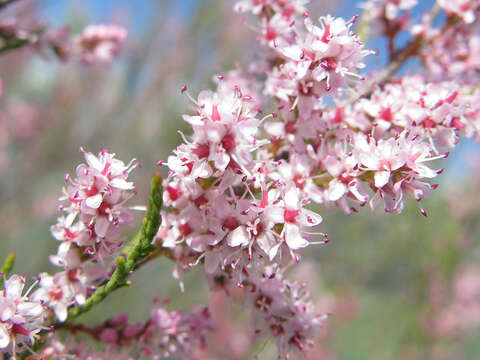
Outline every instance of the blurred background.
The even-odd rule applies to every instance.
[[[69,25],[73,34],[80,32],[87,24],[115,23],[127,27],[129,36],[120,56],[109,68],[87,67],[77,63],[63,63],[48,55],[26,48],[0,56],[0,77],[3,81],[3,94],[0,98],[0,253],[2,260],[10,250],[18,253],[14,271],[34,276],[41,271],[57,271],[48,261],[48,255],[55,252],[58,244],[50,235],[49,228],[55,221],[64,172],[73,173],[77,164],[83,161],[79,146],[94,152],[105,146],[126,161],[136,157],[143,166],[132,174],[139,193],[129,204],[143,206],[156,162],[165,158],[181,140],[177,130],[189,132],[180,115],[189,111],[189,102],[179,91],[185,83],[193,94],[211,85],[213,75],[241,64],[248,64],[256,49],[255,36],[232,10],[233,0],[170,0],[105,1],[21,0],[0,13],[0,22],[12,15],[43,22],[53,28]],[[476,240],[480,238],[480,168],[474,144],[464,140],[453,155],[441,165],[448,169],[440,180],[440,187],[424,204],[429,216],[424,218],[413,201],[400,216],[365,210],[351,216],[319,210],[325,221],[322,228],[333,241],[326,246],[311,247],[306,251],[302,264],[292,271],[292,276],[309,283],[313,299],[321,313],[333,312],[315,346],[308,354],[309,359],[345,360],[434,359],[480,359],[480,249]],[[152,297],[170,298],[172,307],[186,309],[197,303],[211,303],[217,331],[209,340],[209,352],[202,355],[205,359],[251,359],[254,353],[261,359],[274,359],[272,343],[256,342],[240,303],[226,303],[223,294],[210,295],[200,268],[184,276],[186,294],[181,296],[178,282],[170,278],[173,266],[167,259],[157,259],[134,275],[132,288],[121,290],[84,317],[94,325],[119,311],[128,311],[134,319],[143,320],[149,312]],[[318,15],[328,13],[349,18],[360,11],[353,1],[314,0],[312,13]],[[385,63],[382,42],[374,39],[368,47],[380,49],[380,55],[369,60],[369,69]],[[409,63],[403,72],[415,72],[415,63]],[[433,2],[421,0],[421,10]]]

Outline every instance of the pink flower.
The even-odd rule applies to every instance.
[[[283,194],[274,195],[275,199],[266,206],[265,211],[265,217],[274,224],[280,224],[284,226],[280,235],[280,241],[267,252],[271,260],[276,256],[279,248],[282,244],[286,244],[294,259],[297,257],[292,255],[294,251],[301,249],[309,245],[309,241],[301,234],[304,227],[314,227],[321,223],[322,219],[319,215],[303,207],[299,189],[292,182],[285,186]],[[274,189],[272,192],[276,192]]]
[[[124,205],[134,194],[134,188],[133,183],[127,181],[129,173],[137,166],[134,159],[126,165],[121,161],[115,158],[115,154],[102,150],[97,157],[91,153],[83,152],[87,163],[79,165],[76,170],[77,178],[73,179],[68,176],[69,184],[64,191],[64,196],[60,199],[70,202],[70,206],[62,209],[67,213],[67,217],[60,217],[56,226],[52,227],[52,234],[59,240],[72,242],[78,246],[89,248],[88,252],[97,253],[101,261],[105,262],[122,242],[121,233],[124,227],[130,224],[134,218],[132,214]]]
[[[474,22],[476,18],[475,14],[475,10],[479,8],[480,4],[477,0],[448,0],[450,1],[442,0],[437,0],[437,2],[440,6],[446,10],[447,14],[451,14],[452,13],[458,15],[465,23],[470,24]]]
[[[279,41],[274,49],[290,61],[281,69],[287,78],[294,78],[302,84],[304,94],[312,93],[319,97],[323,96],[330,91],[334,92],[347,82],[347,77],[361,78],[356,71],[364,67],[363,58],[372,52],[363,49],[363,45],[358,38],[349,30],[353,22],[346,22],[342,19],[329,16],[320,18],[322,27],[316,26],[310,18],[305,19],[303,27],[296,31],[295,41],[292,43]]]
[[[256,15],[260,15],[268,9],[273,10],[274,12],[282,14],[284,16],[289,16],[293,13],[302,14],[307,10],[305,6],[311,1],[309,0],[245,0],[239,0],[235,5],[234,10],[240,12],[251,12]]]
[[[304,285],[288,281],[280,272],[276,272],[272,269],[267,268],[262,271],[251,269],[244,282],[247,286],[245,293],[247,303],[254,309],[258,326],[260,326],[259,333],[265,333],[271,336],[277,345],[279,357],[284,357],[293,352],[302,352],[309,345],[313,344],[313,340],[321,328],[321,322],[327,317],[315,313],[314,305],[308,301],[309,295]]]
[[[62,322],[66,320],[68,307],[72,301],[73,295],[67,282],[63,272],[53,275],[52,276],[46,273],[39,274],[39,288],[32,294],[32,298],[38,301],[42,301],[44,304],[53,309],[56,317]]]
[[[89,25],[84,30],[80,36],[76,39],[75,48],[84,61],[89,64],[97,63],[102,64],[107,64],[111,62],[114,56],[115,56],[119,53],[121,44],[122,44],[127,36],[127,30],[121,26],[113,25]]]
[[[33,343],[37,336],[37,333],[43,329],[42,324],[44,320],[42,316],[44,309],[41,302],[30,299],[29,296],[30,289],[22,295],[25,284],[25,278],[15,274],[8,279],[4,279],[4,287],[0,294],[0,354],[4,354],[8,353],[14,357],[20,351],[19,346],[23,345],[27,347]]]
[[[397,19],[401,11],[409,10],[417,5],[417,0],[371,0],[361,4],[361,6],[365,12],[365,21],[370,25],[375,20],[381,20],[382,16],[389,20]]]

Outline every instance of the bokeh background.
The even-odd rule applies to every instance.
[[[17,4],[0,13],[0,21],[15,13],[32,20],[42,20],[52,28],[69,25],[74,35],[88,24],[115,23],[126,27],[130,34],[120,57],[109,67],[88,67],[73,63],[62,63],[47,54],[39,54],[32,49],[24,49],[0,56],[0,76],[5,84],[0,101],[0,258],[12,250],[18,254],[15,271],[33,276],[42,271],[56,271],[48,262],[48,255],[54,253],[58,244],[49,234],[49,226],[55,222],[64,173],[74,173],[75,165],[82,161],[79,146],[94,152],[105,146],[125,160],[135,157],[144,165],[132,174],[139,193],[130,205],[143,205],[157,160],[165,159],[181,139],[176,130],[189,131],[180,114],[189,112],[189,103],[179,90],[186,83],[193,94],[212,84],[212,76],[241,64],[247,64],[256,51],[255,34],[244,26],[240,17],[232,11],[233,0],[158,0],[114,1],[19,0]],[[440,187],[424,204],[429,217],[422,217],[416,203],[411,201],[403,213],[390,215],[365,209],[351,216],[320,210],[324,220],[322,228],[332,240],[328,245],[308,248],[301,265],[292,271],[292,276],[309,283],[319,312],[333,312],[314,347],[308,354],[309,359],[346,360],[480,359],[480,345],[480,170],[477,145],[465,140],[443,165],[447,168],[440,181]],[[262,359],[275,359],[271,343],[256,340],[240,302],[226,303],[223,294],[209,294],[201,269],[190,272],[184,278],[186,294],[182,295],[177,281],[170,276],[174,266],[166,259],[158,259],[134,274],[131,288],[123,289],[85,316],[86,321],[95,324],[120,311],[128,311],[134,319],[143,320],[149,312],[152,298],[171,299],[171,307],[186,309],[197,303],[211,303],[217,331],[209,340],[210,351],[202,356],[206,359],[251,359],[255,353]],[[354,1],[314,0],[312,14],[328,13],[349,18],[360,11]],[[382,41],[373,39],[368,46],[381,52],[369,60],[369,69],[385,64]],[[414,72],[417,65],[412,61],[402,72]],[[422,1],[418,17],[433,1]]]

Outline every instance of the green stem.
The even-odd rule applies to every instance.
[[[15,41],[11,42],[9,42],[5,45],[1,47],[0,48],[0,54],[16,49],[17,49],[25,45],[29,44],[29,41],[25,39],[16,39]]]
[[[158,230],[161,221],[160,212],[162,205],[162,176],[158,173],[153,176],[151,184],[151,193],[149,198],[147,211],[142,223],[142,227],[132,242],[132,247],[122,256],[117,259],[117,266],[111,277],[107,283],[97,288],[95,292],[91,295],[83,305],[72,307],[69,311],[68,318],[74,318],[88,311],[94,306],[104,300],[109,294],[122,287],[129,285],[128,276],[135,268],[137,264],[148,257],[157,247],[151,243]]]
[[[12,252],[12,253],[9,254],[5,260],[0,270],[0,273],[3,273],[5,277],[7,277],[11,271],[14,265],[16,254]]]

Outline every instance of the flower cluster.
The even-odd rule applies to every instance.
[[[252,269],[242,284],[245,288],[246,303],[254,312],[254,317],[258,323],[259,328],[256,333],[266,333],[277,343],[279,357],[285,357],[293,351],[302,351],[313,344],[312,339],[318,334],[326,315],[316,314],[313,304],[308,301],[308,293],[306,285],[288,281],[282,274],[270,267],[260,269]]]
[[[21,7],[16,8],[14,5],[12,11],[7,11],[7,15],[0,17],[0,52],[25,46],[29,46],[44,54],[51,52],[60,60],[69,60],[82,61],[88,65],[103,64],[109,64],[120,51],[121,47],[127,36],[127,31],[124,27],[117,25],[89,25],[78,35],[70,39],[68,26],[49,31],[44,23],[36,18],[27,17],[20,11]]]
[[[363,45],[357,36],[350,30],[356,18],[347,22],[341,18],[326,17],[319,18],[320,26],[308,17],[304,19],[284,19],[291,22],[287,27],[289,33],[281,34],[279,30],[269,30],[276,35],[266,35],[269,45],[274,51],[274,58],[268,61],[280,64],[269,69],[265,86],[265,93],[271,97],[279,99],[284,106],[291,108],[298,106],[298,111],[304,118],[308,118],[312,111],[317,108],[322,97],[326,95],[333,95],[351,79],[361,78],[357,70],[364,67],[363,58],[372,52],[363,49]],[[285,30],[285,24],[280,24],[280,28]]]
[[[67,318],[67,307],[73,303],[83,304],[96,283],[108,278],[115,258],[119,253],[124,241],[121,233],[134,219],[133,213],[123,205],[134,195],[134,184],[127,181],[128,174],[136,167],[135,159],[125,165],[122,161],[115,158],[115,154],[102,150],[96,157],[93,153],[83,152],[87,163],[78,166],[76,170],[77,178],[72,179],[67,173],[65,177],[68,183],[60,200],[65,204],[60,207],[62,214],[51,229],[53,236],[61,243],[56,254],[49,259],[55,265],[65,269],[53,275],[44,273],[40,275],[40,287],[32,296],[43,301],[54,310],[56,316],[61,322]]]
[[[39,43],[43,30],[43,26],[39,20],[34,18],[15,16],[13,13],[5,15],[0,18],[0,49],[5,49],[11,46],[19,46],[24,44],[35,45]]]
[[[364,30],[369,33],[371,32],[375,35],[385,35],[389,38],[395,37],[401,30],[404,30],[409,20],[409,11],[417,5],[418,0],[371,0],[363,3],[360,6],[363,10],[362,22],[364,26],[369,28]]]
[[[480,40],[480,19],[472,16],[480,11],[479,5],[476,5],[476,12],[472,10],[463,13],[451,14],[448,21],[442,27],[433,27],[427,16],[422,23],[412,28],[412,32],[428,45],[421,50],[419,55],[430,75],[434,80],[448,78],[458,83],[460,82],[474,86],[478,83],[479,78],[478,73],[478,69],[480,62],[479,54]],[[465,10],[469,7],[473,8],[475,2],[466,2]],[[447,4],[454,4],[459,2],[450,2]],[[440,6],[444,3],[439,1]]]
[[[31,351],[29,346],[32,344],[43,327],[42,325],[45,321],[45,308],[41,301],[38,301],[29,296],[31,288],[24,293],[25,282],[25,278],[16,274],[7,279],[3,278],[3,289],[0,293],[0,354],[3,358],[8,353],[13,359],[17,353],[27,350]]]
[[[67,356],[75,356],[88,359],[136,359],[143,356],[156,360],[174,356],[177,358],[194,357],[194,349],[205,346],[205,332],[211,329],[210,314],[206,308],[193,308],[188,314],[178,310],[169,312],[155,299],[155,305],[148,320],[142,323],[129,323],[127,313],[120,313],[109,319],[99,326],[91,328],[73,325],[71,330],[85,333],[106,345],[106,349],[102,351],[94,350],[89,342],[76,343],[73,339],[69,341],[51,340],[49,346],[43,349],[41,355],[49,360],[63,359]]]
[[[252,153],[258,149],[265,147],[268,141],[256,138],[261,121],[256,116],[259,110],[252,110],[248,103],[255,100],[246,91],[235,85],[236,92],[229,91],[230,87],[220,83],[216,93],[202,92],[199,97],[195,116],[184,116],[185,120],[191,123],[194,130],[192,141],[180,146],[166,163],[170,170],[170,176],[165,181],[165,199],[168,209],[158,237],[164,247],[173,247],[184,242],[194,252],[205,258],[208,270],[215,271],[217,266],[224,267],[237,263],[246,256],[248,262],[254,253],[271,260],[291,255],[295,258],[294,251],[307,246],[308,242],[302,234],[303,229],[317,225],[322,221],[319,216],[304,208],[305,202],[295,182],[289,179],[275,179],[268,173],[275,165],[274,158],[254,159]],[[208,222],[203,221],[208,215]]]
[[[82,34],[75,39],[73,47],[74,51],[79,55],[85,63],[89,64],[100,63],[106,64],[110,63],[120,50],[121,46],[127,35],[127,30],[121,26],[113,25],[89,25],[83,30]]]
[[[240,79],[237,71],[217,78],[217,91],[202,91],[196,100],[187,94],[195,105],[195,115],[184,115],[184,119],[192,126],[193,134],[188,138],[182,134],[184,141],[163,164],[169,167],[169,175],[165,182],[163,222],[157,235],[157,245],[170,249],[172,258],[177,264],[176,274],[203,262],[212,288],[223,288],[227,282],[252,286],[254,292],[266,285],[279,299],[295,287],[282,278],[282,269],[300,259],[300,250],[312,243],[327,243],[328,239],[324,233],[312,231],[323,219],[305,206],[312,202],[328,207],[338,205],[348,214],[367,203],[373,208],[381,202],[386,212],[401,212],[408,196],[419,202],[437,186],[426,181],[437,176],[443,170],[432,167],[433,162],[448,155],[445,151],[455,146],[460,136],[477,138],[479,123],[475,105],[478,94],[467,86],[448,81],[430,82],[422,76],[407,77],[372,89],[368,96],[352,101],[343,90],[349,79],[362,79],[358,72],[363,66],[363,58],[370,53],[350,29],[356,18],[348,22],[328,16],[320,19],[321,26],[315,25],[303,8],[304,2],[240,1],[235,8],[242,12],[251,12],[258,17],[259,42],[269,49],[264,62],[266,77],[262,94],[277,101],[278,112],[259,119],[264,100],[255,84],[256,74]],[[417,2],[382,3],[385,21],[395,18],[397,9],[408,10]],[[298,329],[303,327],[305,336],[298,336],[297,348],[303,348],[315,334],[319,326],[299,322]],[[267,329],[277,329],[275,309],[265,319]],[[280,353],[286,356],[285,335],[278,340]],[[328,103],[321,101],[328,95],[334,99]],[[264,275],[264,269],[272,269],[268,276]],[[304,315],[296,314],[298,320]]]
[[[348,21],[327,15],[314,22],[306,9],[307,0],[240,0],[234,8],[239,12],[252,14],[257,19],[253,27],[265,52],[244,71],[238,69],[215,77],[216,90],[203,90],[195,100],[184,87],[181,91],[193,102],[193,113],[182,117],[192,127],[192,134],[180,134],[183,141],[166,160],[158,163],[169,168],[165,181],[156,176],[145,220],[130,252],[125,250],[124,229],[135,219],[125,204],[135,193],[133,184],[126,179],[137,163],[124,163],[104,149],[97,156],[84,152],[86,163],[77,166],[75,178],[66,175],[60,216],[50,232],[61,243],[51,262],[63,270],[53,275],[42,273],[39,277],[39,288],[30,295],[22,295],[24,279],[16,275],[6,281],[1,301],[0,350],[15,356],[20,346],[28,347],[53,312],[57,327],[86,333],[107,346],[100,352],[92,352],[87,344],[56,341],[55,334],[40,355],[48,359],[61,359],[68,355],[94,359],[144,357],[156,359],[174,356],[195,357],[194,346],[205,347],[205,332],[211,328],[208,310],[195,308],[191,313],[169,312],[157,302],[148,321],[130,325],[127,314],[121,314],[92,329],[66,321],[70,307],[83,305],[101,283],[101,298],[125,283],[113,283],[147,261],[163,254],[175,262],[174,276],[178,278],[189,269],[202,264],[212,291],[237,286],[244,292],[245,304],[255,314],[257,333],[274,338],[281,359],[312,344],[326,316],[317,315],[304,284],[289,281],[284,275],[288,267],[300,261],[302,250],[312,244],[328,244],[328,236],[316,229],[321,223],[320,209],[338,206],[347,214],[367,204],[373,209],[380,203],[386,212],[402,212],[408,197],[418,201],[423,216],[427,214],[420,203],[437,185],[429,182],[443,171],[434,162],[447,157],[461,137],[478,139],[480,134],[477,49],[479,45],[478,2],[442,0],[411,29],[412,39],[402,48],[397,48],[397,35],[405,29],[416,0],[371,0],[362,5],[366,13],[362,23],[381,24],[381,33],[387,37],[391,63],[385,70],[363,75],[364,58],[371,53],[353,31],[357,16]],[[87,63],[109,63],[126,37],[126,30],[116,26],[88,26],[71,47],[53,47],[58,55],[76,54]],[[423,75],[393,76],[414,55],[422,61]],[[434,15],[443,8],[446,22],[439,27]],[[66,32],[60,32],[49,38],[52,43],[61,43]],[[263,111],[274,104],[269,115]]]
[[[293,179],[282,178],[269,173],[277,166],[277,161],[272,156],[255,158],[252,154],[269,145],[267,141],[259,139],[259,127],[266,118],[259,119],[258,97],[251,88],[240,88],[238,77],[228,74],[219,81],[217,92],[203,91],[196,100],[192,99],[196,105],[195,115],[185,115],[184,119],[191,124],[194,132],[189,141],[184,136],[185,143],[179,146],[164,164],[170,168],[169,176],[164,182],[164,202],[167,207],[162,217],[162,224],[157,235],[158,244],[171,250],[174,258],[184,270],[204,260],[206,272],[214,287],[222,284],[222,279],[238,284],[246,282],[252,284],[258,280],[249,276],[252,269],[274,263],[288,263],[290,258],[298,261],[300,250],[309,245],[316,235],[323,241],[323,234],[313,233],[307,229],[317,226],[322,220],[320,216],[305,207],[305,198]],[[298,340],[303,342],[308,340],[306,336]]]
[[[451,1],[441,0],[437,0],[438,4],[443,8],[444,8],[448,15],[454,15],[460,17],[465,23],[470,24],[474,22],[478,16],[478,12],[480,9],[480,3],[475,0],[457,0]]]

